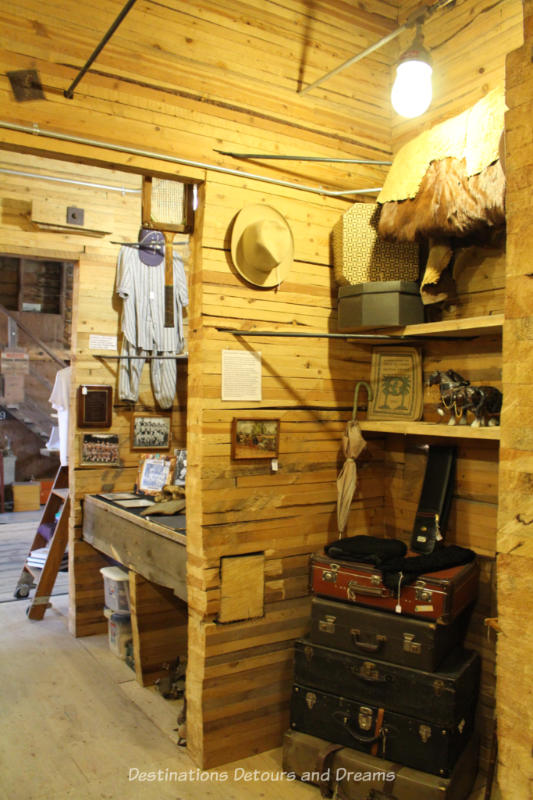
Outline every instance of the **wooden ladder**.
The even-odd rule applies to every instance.
[[[48,547],[48,553],[42,569],[30,565],[26,562],[23,567],[14,595],[17,598],[27,597],[31,589],[35,586],[35,593],[27,610],[27,616],[33,620],[41,620],[46,610],[50,605],[50,595],[54,586],[68,542],[68,525],[70,505],[68,482],[68,467],[62,465],[57,473],[29,552],[28,556],[35,550],[45,547],[48,543],[46,538],[38,529],[44,524],[52,524],[59,512],[57,522]]]

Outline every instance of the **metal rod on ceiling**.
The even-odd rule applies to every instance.
[[[355,63],[361,60],[397,37],[409,27],[406,23],[374,44],[370,46],[360,53],[346,61],[308,86],[298,90],[298,93],[302,95],[315,88],[328,79]]]
[[[89,58],[67,90],[63,92],[64,96],[69,99],[73,99],[73,92],[75,88],[106,44],[137,0],[129,0],[118,15]]]
[[[124,146],[109,142],[44,130],[35,124],[31,127],[0,120],[0,128],[88,146],[111,150],[131,155],[160,160],[180,165],[231,175],[242,178],[247,178],[271,184],[330,197],[342,197],[347,194],[361,195],[366,194],[376,195],[381,188],[374,188],[346,190],[329,190],[281,180],[211,164],[180,158],[162,153]]]
[[[18,176],[65,183],[75,185],[120,192],[121,194],[132,193],[139,194],[143,191],[140,189],[134,189],[83,181],[35,173],[4,168],[0,168],[0,173]]]
[[[269,154],[252,154],[236,153],[228,151],[223,151],[215,149],[217,153],[241,159],[260,159],[301,161],[320,162],[343,163],[378,165],[391,165],[393,161],[362,159],[338,158],[303,156],[296,156]]]
[[[298,90],[298,94],[305,94],[331,77],[379,49],[397,37],[402,33],[417,24],[422,23],[433,14],[437,10],[451,4],[455,5],[456,0],[437,0],[433,5],[418,7],[410,14],[405,23],[377,42],[370,46],[360,53],[349,59],[320,78],[308,86]]]

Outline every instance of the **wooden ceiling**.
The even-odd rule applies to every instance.
[[[435,97],[432,109],[417,122],[401,122],[391,111],[389,96],[394,61],[413,35],[406,33],[308,93],[300,96],[299,90],[396,29],[418,3],[395,0],[370,0],[358,3],[345,0],[199,0],[138,0],[75,90],[71,101],[62,96],[124,5],[116,0],[21,0],[0,10],[0,119],[182,155],[188,159],[292,179],[317,182],[338,189],[381,185],[387,167],[320,164],[245,162],[219,155],[218,151],[374,159],[390,158],[396,144],[434,122],[459,112],[503,80],[504,55],[522,43],[522,0],[457,0],[453,8],[436,12],[425,26],[426,40],[432,51],[435,71]],[[6,71],[36,68],[43,84],[45,99],[16,103]]]

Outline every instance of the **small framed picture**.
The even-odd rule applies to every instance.
[[[174,485],[185,486],[187,469],[187,450],[183,449],[174,451],[176,458],[176,462],[173,481]]]
[[[175,458],[169,458],[156,454],[152,455],[146,454],[141,459],[139,466],[138,488],[139,492],[150,495],[156,494],[162,490],[165,485],[171,483],[172,478],[175,466]]]
[[[160,450],[162,451],[170,449],[171,439],[171,414],[153,414],[151,413],[133,412],[131,422],[131,450]]]
[[[81,465],[88,466],[119,466],[121,462],[119,456],[119,437],[115,434],[83,434],[81,445]]]
[[[280,421],[276,419],[266,419],[244,418],[242,419],[234,419],[232,425],[231,448],[231,455],[233,459],[271,459],[278,457],[279,439],[279,429]]]
[[[82,385],[77,388],[77,426],[80,428],[109,428],[111,425],[112,413],[112,387],[107,385]]]

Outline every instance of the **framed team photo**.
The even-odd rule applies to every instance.
[[[131,449],[136,450],[169,451],[171,443],[171,414],[158,414],[142,413],[132,413],[131,428]]]

